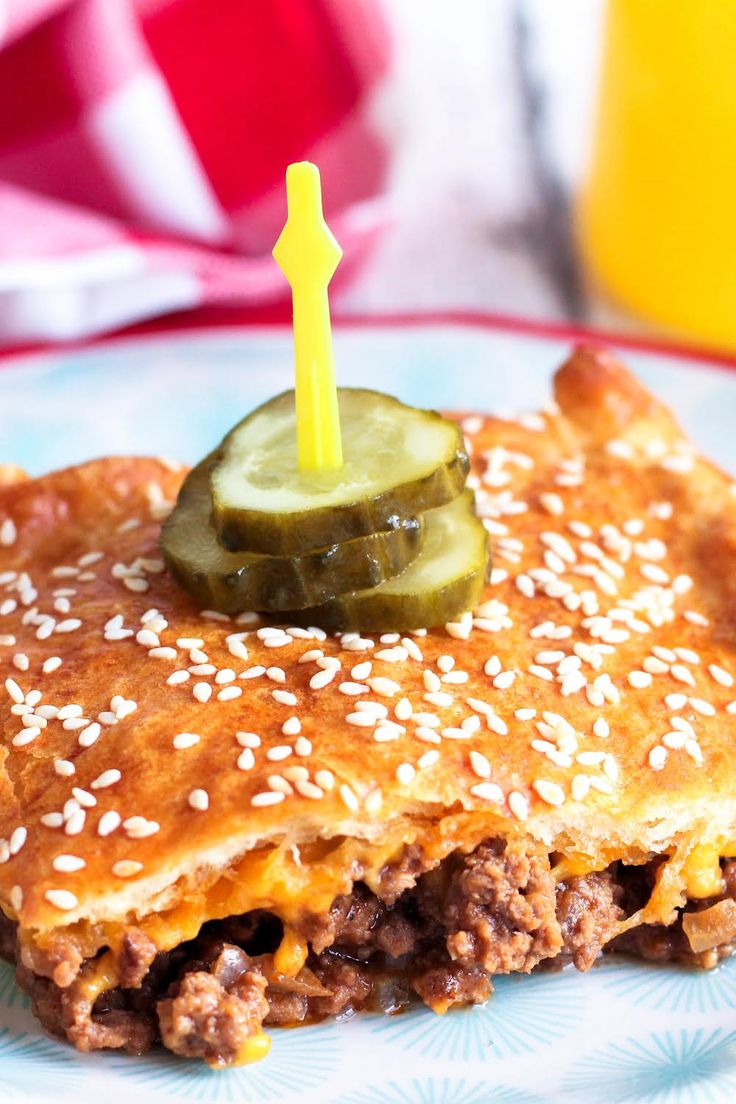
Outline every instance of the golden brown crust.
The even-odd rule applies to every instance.
[[[17,852],[0,863],[0,904],[28,929],[52,930],[78,918],[117,919],[173,903],[189,890],[180,875],[205,885],[261,840],[284,837],[295,842],[344,834],[400,843],[413,818],[429,823],[462,808],[531,834],[554,850],[588,855],[592,864],[679,848],[680,859],[701,835],[721,843],[736,832],[734,765],[736,639],[736,502],[727,477],[695,454],[671,417],[609,354],[578,350],[557,375],[555,393],[562,412],[513,421],[466,416],[480,505],[495,542],[495,575],[474,621],[396,640],[306,639],[300,632],[261,640],[251,625],[204,617],[162,570],[156,542],[160,522],[182,476],[154,459],[105,459],[0,490],[0,524],[10,518],[18,537],[0,556],[0,836]],[[25,743],[16,687],[31,697],[31,708],[80,706],[87,724],[74,728],[52,716],[34,738]],[[368,702],[391,723],[355,724]],[[124,823],[102,836],[98,824],[112,812]],[[52,814],[66,813],[66,827],[47,826]],[[140,620],[151,608],[159,612],[146,630]],[[65,806],[79,786],[81,807]]]

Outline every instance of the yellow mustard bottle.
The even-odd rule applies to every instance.
[[[592,279],[617,303],[659,327],[717,347],[736,347],[736,0],[609,0],[604,28],[603,54],[591,162],[577,210],[581,249]]]

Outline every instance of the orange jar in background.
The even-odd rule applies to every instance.
[[[591,163],[578,206],[578,225],[583,256],[593,280],[619,305],[662,328],[716,346],[736,348],[736,0],[609,0],[604,28],[603,51]]]

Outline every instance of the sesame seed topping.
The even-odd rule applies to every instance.
[[[192,747],[199,743],[201,738],[198,734],[186,732],[183,732],[178,734],[174,737],[172,742],[175,749],[180,750],[184,750]]]
[[[80,857],[68,854],[62,854],[55,857],[52,862],[52,866],[55,871],[63,873],[73,873],[85,868],[86,862]]]
[[[532,787],[541,799],[551,806],[559,806],[565,803],[565,795],[563,789],[556,783],[542,779],[532,782]]]
[[[78,904],[78,899],[73,893],[67,890],[57,889],[50,889],[45,891],[44,896],[46,900],[56,908],[62,911],[70,911],[76,908]]]
[[[209,806],[209,796],[206,790],[198,788],[191,791],[188,797],[188,803],[191,808],[198,811],[206,811]]]
[[[412,764],[404,762],[399,765],[396,770],[396,776],[397,782],[401,785],[409,785],[413,780],[416,773],[414,766]]]
[[[293,716],[289,718],[282,724],[281,729],[284,736],[297,736],[301,731],[301,723],[298,717]]]
[[[517,791],[511,791],[508,796],[508,802],[509,808],[513,816],[520,821],[524,821],[528,818],[529,808],[529,804],[527,799],[524,795]]]
[[[114,768],[106,770],[90,783],[90,788],[95,790],[107,788],[119,782],[122,776],[119,770]]]
[[[283,801],[285,797],[284,793],[277,791],[269,790],[254,795],[251,799],[250,804],[255,807],[264,807],[278,804]]]
[[[122,818],[115,810],[109,810],[101,816],[98,826],[98,835],[102,837],[106,837],[116,830],[120,826]]]
[[[648,761],[650,768],[656,771],[662,770],[667,760],[668,755],[666,747],[657,744],[650,752],[648,757]]]
[[[714,664],[710,664],[708,668],[709,672],[714,680],[722,686],[728,688],[732,687],[734,684],[734,679],[732,675],[721,666]]]
[[[476,750],[471,750],[469,757],[471,767],[474,773],[481,779],[488,779],[491,775],[491,766],[486,756]]]
[[[217,700],[222,702],[234,700],[240,697],[243,692],[242,687],[236,686],[227,686],[218,692],[217,696]]]
[[[135,860],[117,860],[112,867],[112,872],[114,876],[124,879],[130,878],[140,873],[143,869],[143,863]]]
[[[503,792],[499,786],[491,782],[485,781],[474,785],[470,789],[471,795],[480,799],[486,801],[496,804],[502,804],[504,800]]]

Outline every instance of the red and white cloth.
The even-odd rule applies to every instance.
[[[372,93],[385,71],[389,45],[377,0],[3,0],[0,17],[0,343],[76,338],[168,311],[207,304],[260,303],[280,298],[289,290],[269,253],[285,217],[284,172],[289,161],[307,158],[321,166],[327,218],[349,258],[363,253],[386,219],[381,196],[389,151],[372,120]]]

